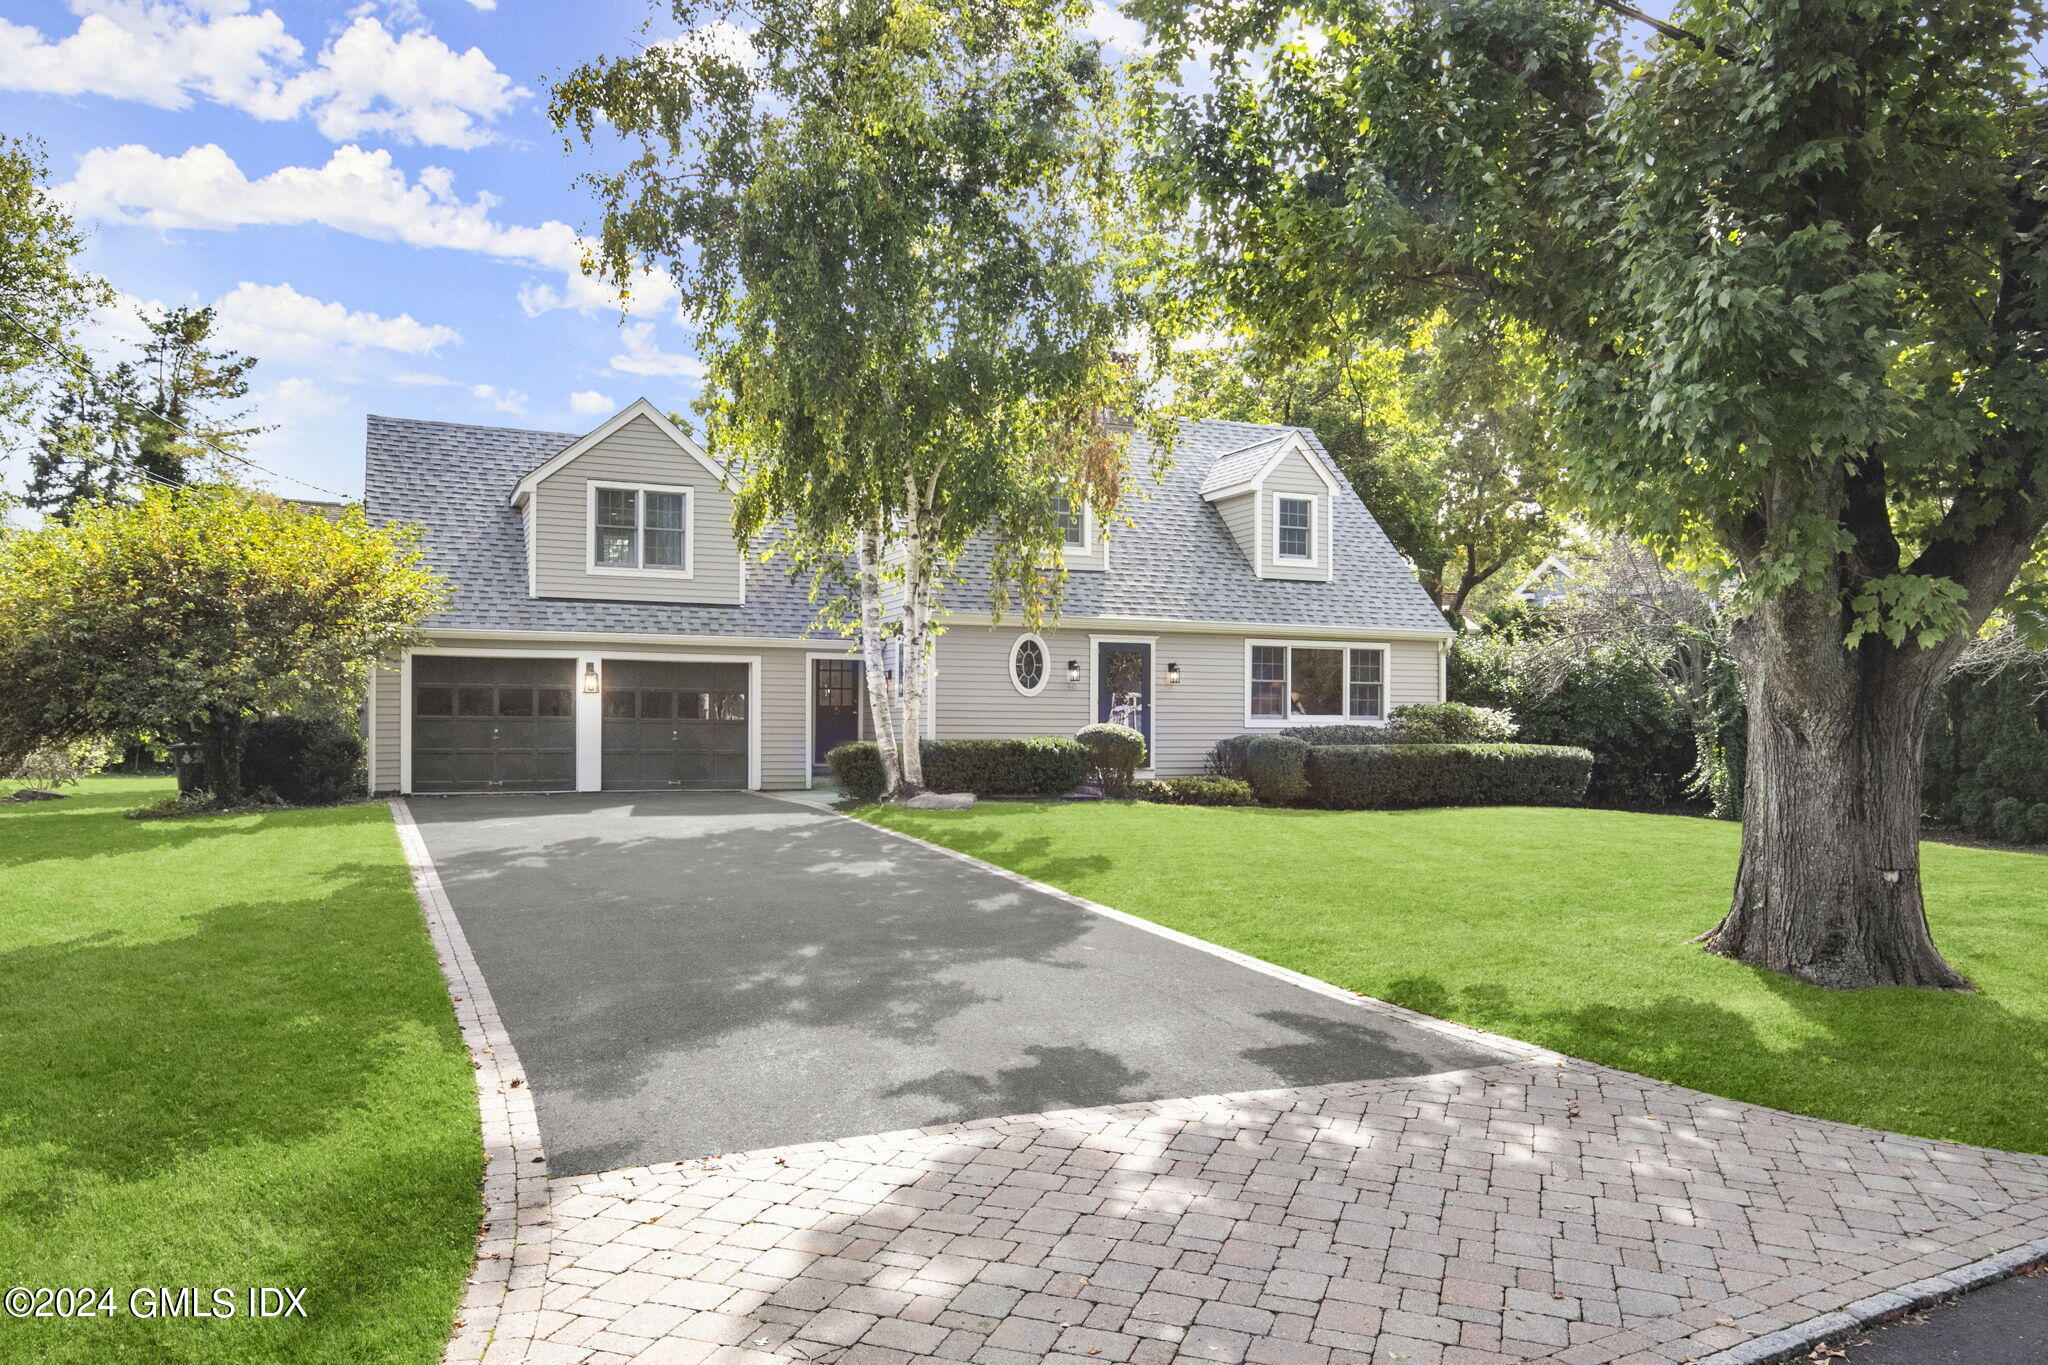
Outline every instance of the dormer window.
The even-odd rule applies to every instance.
[[[1314,528],[1315,500],[1307,497],[1279,496],[1276,500],[1275,523],[1275,558],[1282,562],[1314,564]]]
[[[1064,494],[1055,498],[1055,508],[1062,534],[1064,552],[1075,554],[1087,554],[1091,548],[1092,517],[1086,505],[1076,507],[1072,499]]]
[[[591,568],[592,573],[649,573],[686,576],[691,572],[690,513],[693,493],[688,488],[591,483],[589,489]]]

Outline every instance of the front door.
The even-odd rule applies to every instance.
[[[1148,752],[1151,746],[1152,678],[1152,647],[1148,643],[1103,641],[1097,643],[1097,721],[1124,725],[1137,730],[1146,737]]]
[[[837,745],[859,739],[861,728],[860,699],[863,668],[861,661],[850,659],[819,659],[813,661],[813,768],[815,773],[827,772],[826,755]]]

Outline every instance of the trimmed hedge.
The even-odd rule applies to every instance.
[[[1136,781],[1132,786],[1132,795],[1141,801],[1165,804],[1196,806],[1248,806],[1257,804],[1252,789],[1248,782],[1234,778],[1209,776]]]
[[[1441,703],[1412,704],[1395,708],[1390,714],[1390,723],[1402,743],[1503,743],[1515,740],[1518,730],[1514,715],[1506,709],[1480,707],[1456,701]]]
[[[1246,748],[1246,777],[1259,800],[1264,804],[1287,805],[1299,802],[1307,795],[1306,762],[1312,748],[1304,740],[1285,735],[1260,735],[1252,737]]]
[[[1280,734],[1301,739],[1313,746],[1389,744],[1403,742],[1400,733],[1390,725],[1370,725],[1350,723],[1296,726],[1283,729]]]
[[[1034,738],[1030,739],[924,740],[920,746],[926,788],[937,793],[971,793],[979,797],[1008,796],[1057,796],[1072,790],[1086,780],[1089,770],[1089,753],[1078,741],[1062,738]],[[876,800],[884,793],[884,775],[878,748],[874,741],[856,741],[837,746],[826,755],[841,791],[855,800]]]
[[[1594,756],[1584,748],[1517,744],[1412,744],[1322,747],[1309,749],[1305,758],[1309,800],[1319,806],[1346,809],[1386,809],[1472,805],[1583,805]]]
[[[1084,727],[1076,734],[1077,741],[1089,752],[1092,779],[1105,794],[1118,797],[1128,795],[1135,770],[1144,766],[1147,756],[1147,744],[1144,734],[1134,728],[1117,724],[1099,723]]]
[[[256,720],[248,726],[240,773],[243,789],[251,794],[268,791],[287,804],[298,806],[328,805],[356,799],[365,794],[362,774],[363,742],[354,732],[329,719],[280,716]]]

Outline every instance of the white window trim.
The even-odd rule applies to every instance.
[[[1391,651],[1385,642],[1320,639],[1286,639],[1246,638],[1243,669],[1244,687],[1244,721],[1246,729],[1282,729],[1296,725],[1329,724],[1387,725],[1391,704]],[[1284,712],[1291,703],[1291,651],[1297,648],[1343,651],[1344,673],[1341,689],[1342,713],[1331,715],[1292,715]],[[1253,714],[1252,650],[1259,647],[1273,647],[1288,649],[1286,674],[1283,678],[1283,714],[1278,717]],[[1348,714],[1351,683],[1351,654],[1352,650],[1372,650],[1380,655],[1382,714],[1377,717],[1353,717]]]
[[[1316,568],[1321,564],[1318,550],[1322,520],[1322,499],[1315,494],[1273,492],[1272,527],[1273,563],[1291,567]],[[1307,556],[1294,556],[1281,554],[1280,515],[1282,504],[1289,501],[1303,502],[1309,505],[1309,552]]]
[[[1009,682],[1019,694],[1026,697],[1035,697],[1043,693],[1050,680],[1053,665],[1051,651],[1045,640],[1036,632],[1020,633],[1013,641],[1007,656]],[[1035,688],[1026,688],[1018,678],[1017,657],[1021,647],[1027,642],[1035,642],[1039,647],[1041,658],[1041,669],[1039,682]]]
[[[586,481],[586,507],[585,530],[586,573],[603,576],[694,578],[694,555],[697,537],[694,524],[695,490],[689,487],[601,480]],[[596,510],[599,490],[630,491],[636,493],[636,555],[644,560],[646,530],[644,497],[638,496],[647,493],[681,494],[684,500],[684,562],[681,568],[605,565],[597,562],[596,539]]]
[[[1081,507],[1082,539],[1079,545],[1067,544],[1063,538],[1061,546],[1063,555],[1070,557],[1091,557],[1095,552],[1096,527],[1094,514],[1090,505],[1084,502]]]

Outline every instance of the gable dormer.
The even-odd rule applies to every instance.
[[[521,478],[510,499],[523,518],[530,597],[723,605],[744,602],[744,563],[732,531],[732,498],[721,469],[699,445],[643,397]]]
[[[1219,456],[1202,482],[1201,497],[1218,511],[1256,577],[1268,579],[1331,581],[1334,547],[1331,517],[1341,484],[1298,432],[1291,431]]]

